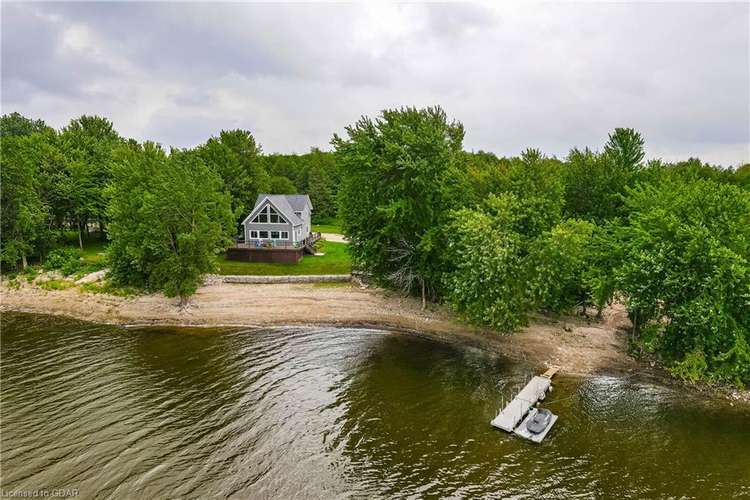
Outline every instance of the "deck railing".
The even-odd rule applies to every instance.
[[[288,240],[268,240],[253,239],[246,241],[239,241],[234,245],[238,248],[264,249],[281,248],[301,248],[304,244],[301,242],[292,242]]]
[[[247,241],[237,239],[234,246],[237,248],[258,249],[289,248],[301,248],[307,245],[311,245],[318,241],[321,237],[321,235],[318,231],[317,233],[311,233],[305,240],[298,242],[293,242],[289,240],[263,239],[251,239]]]

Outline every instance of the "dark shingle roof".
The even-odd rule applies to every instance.
[[[281,195],[259,194],[256,200],[255,206],[251,215],[266,198],[271,202],[292,225],[296,226],[303,223],[302,219],[294,213],[303,211],[305,205],[309,204],[312,210],[312,206],[308,195],[301,195],[297,194],[289,195]]]
[[[312,204],[308,195],[296,194],[273,195],[267,194],[259,194],[256,200],[255,207],[264,200],[263,199],[267,197],[273,201],[283,197],[287,202],[294,212],[299,212],[303,211],[305,204],[309,205],[312,211]]]

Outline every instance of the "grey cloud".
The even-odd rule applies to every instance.
[[[83,95],[85,83],[93,78],[111,74],[111,70],[104,65],[87,60],[66,55],[58,50],[62,43],[64,25],[45,17],[36,7],[10,3],[2,3],[2,80],[4,99],[22,102],[28,100],[34,92],[56,93],[72,97],[79,97]]]
[[[195,145],[203,143],[211,136],[217,136],[220,130],[236,128],[237,126],[219,117],[211,117],[199,112],[183,112],[171,110],[157,110],[147,124],[144,131],[145,136],[153,138],[155,142],[159,142],[168,150],[170,146],[178,146]]]
[[[198,73],[214,75],[218,72],[235,72],[248,75],[278,74],[288,72],[282,61],[275,59],[272,53],[255,42],[255,38],[263,34],[253,29],[252,22],[245,26],[235,19],[226,4],[206,5],[197,9],[190,4],[162,3],[113,2],[109,3],[62,3],[44,4],[48,11],[58,15],[68,22],[83,23],[103,35],[109,48],[134,60],[147,71],[168,71],[178,76],[192,76]],[[219,12],[224,14],[223,19],[216,17]]]
[[[702,154],[707,161],[734,164],[750,161],[749,5],[745,4],[655,4],[625,3],[501,4],[278,4],[106,3],[2,4],[2,112],[18,111],[60,126],[81,112],[108,114],[124,135],[185,147],[198,144],[223,128],[240,127],[252,130],[266,151],[307,151],[310,146],[327,147],[331,136],[364,114],[374,114],[385,107],[439,104],[467,127],[465,146],[511,156],[529,145],[563,157],[571,147],[600,147],[613,127],[633,126],[646,136],[649,154],[674,159]],[[66,29],[82,26],[91,33],[100,57],[59,49]]]
[[[433,36],[455,38],[472,31],[492,26],[496,21],[496,16],[490,9],[479,4],[459,3],[440,3],[438,4],[426,4],[425,8],[428,27]]]

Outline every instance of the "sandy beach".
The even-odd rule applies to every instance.
[[[25,282],[19,289],[11,289],[4,282],[0,287],[0,310],[59,315],[100,323],[123,325],[145,325],[262,327],[299,324],[374,327],[414,332],[451,342],[456,342],[491,349],[509,358],[523,360],[538,366],[559,365],[566,374],[587,375],[600,372],[621,373],[636,369],[640,365],[626,354],[626,335],[627,319],[622,309],[607,310],[602,321],[568,317],[557,319],[537,317],[522,331],[511,334],[503,334],[474,327],[458,321],[446,307],[431,305],[423,311],[418,300],[379,289],[364,289],[354,286],[325,286],[310,284],[210,284],[200,288],[187,309],[179,309],[176,300],[157,294],[129,297],[84,293],[77,288],[57,291],[47,291]]]

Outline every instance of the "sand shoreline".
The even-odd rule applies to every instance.
[[[102,294],[83,293],[78,287],[57,291],[47,291],[25,282],[17,289],[10,288],[4,280],[0,285],[0,312],[12,311],[62,316],[91,322],[129,327],[168,326],[182,327],[261,328],[280,326],[330,326],[383,329],[409,333],[449,343],[478,348],[512,360],[522,361],[540,370],[549,365],[559,365],[563,375],[583,377],[594,375],[631,375],[669,385],[680,384],[657,367],[629,356],[627,352],[627,330],[630,325],[623,307],[607,309],[601,321],[579,317],[534,317],[528,326],[513,334],[503,334],[461,323],[445,306],[430,305],[424,312],[419,300],[380,289],[363,289],[348,284],[329,287],[312,284],[239,284],[215,283],[202,286],[193,298],[188,309],[180,310],[177,300],[154,294],[126,298]],[[712,399],[715,395],[734,402],[750,404],[750,392],[696,385],[685,387]]]
[[[457,320],[445,307],[433,305],[423,312],[417,300],[380,289],[363,289],[353,286],[322,287],[309,284],[265,284],[259,285],[215,283],[201,287],[186,310],[179,310],[176,300],[155,294],[126,298],[100,294],[83,293],[78,288],[56,291],[46,291],[36,286],[24,283],[19,289],[12,289],[4,282],[0,287],[0,311],[13,311],[66,316],[93,322],[126,326],[251,327],[306,325],[361,327],[399,330],[492,350],[511,359],[523,360],[535,366],[560,365],[565,373],[573,375],[588,375],[596,373],[627,373],[644,367],[626,353],[627,336],[622,329],[628,325],[621,312],[614,311],[602,322],[569,317],[557,319],[541,317],[516,334],[501,334],[468,325]]]

